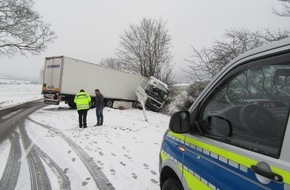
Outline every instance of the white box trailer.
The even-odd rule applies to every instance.
[[[104,97],[105,105],[109,107],[113,107],[115,102],[117,106],[121,106],[120,102],[125,102],[124,107],[128,107],[128,102],[138,104],[136,93],[136,91],[141,85],[153,83],[162,82],[153,77],[147,78],[140,75],[104,67],[99,65],[76,59],[64,56],[57,56],[53,57],[45,57],[44,73],[42,93],[44,96],[44,102],[48,104],[54,104],[58,105],[61,101],[65,101],[70,107],[75,108],[74,97],[82,88],[93,98],[95,97],[94,90],[99,88]],[[155,95],[156,88],[150,88],[145,91],[142,91],[145,103],[147,102],[147,108],[155,111],[159,111],[164,102],[159,98],[149,95],[154,93]],[[165,93],[159,93],[163,96],[168,93],[167,89],[161,89]],[[91,107],[94,107],[94,101],[92,101]]]
[[[69,104],[69,106],[74,107],[74,103],[73,100],[75,95],[82,89],[83,89],[93,97],[95,96],[94,89],[99,89],[103,95],[107,106],[112,107],[114,101],[128,101],[133,102],[137,100],[135,92],[140,83],[146,78],[140,75],[116,70],[76,59],[63,56],[56,57],[46,57],[45,60],[43,87],[42,92],[44,95],[44,102],[50,104],[58,104],[62,100]]]

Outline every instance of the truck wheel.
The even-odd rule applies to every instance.
[[[76,104],[73,102],[68,102],[69,107],[73,109],[76,109]]]
[[[132,103],[132,107],[137,108],[140,106],[138,101],[135,101]]]
[[[95,105],[94,101],[91,101],[89,105],[90,110],[91,109],[95,107]]]
[[[114,107],[113,106],[113,102],[115,101],[111,100],[107,100],[106,102],[106,106],[110,108]]]
[[[162,190],[184,190],[180,182],[177,180],[173,178],[170,178],[166,180],[162,186]]]

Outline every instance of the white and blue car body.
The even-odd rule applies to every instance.
[[[162,190],[201,190],[205,189],[226,190],[290,190],[290,123],[289,119],[290,97],[290,37],[247,52],[239,56],[224,67],[215,78],[211,81],[192,105],[189,110],[175,113],[170,120],[169,128],[164,135],[160,153],[160,186]]]

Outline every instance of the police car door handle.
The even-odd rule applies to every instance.
[[[283,182],[283,177],[280,175],[270,171],[271,172],[267,171],[266,171],[254,165],[252,165],[251,168],[252,169],[254,173],[258,174],[272,180],[278,182]]]

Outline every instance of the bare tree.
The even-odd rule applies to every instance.
[[[185,60],[189,63],[186,69],[182,69],[187,75],[188,73],[189,78],[195,81],[206,81],[210,80],[228,63],[236,57],[244,52],[272,41],[276,41],[285,38],[289,36],[289,32],[285,31],[280,31],[272,32],[266,29],[263,33],[259,31],[252,32],[245,29],[237,30],[226,31],[224,40],[220,41],[215,41],[212,48],[203,48],[199,50],[192,45],[193,53],[191,59]]]
[[[283,10],[279,11],[278,10],[274,8],[273,10],[274,14],[278,15],[279,16],[290,17],[290,0],[277,0],[280,1],[283,3]]]
[[[139,73],[143,76],[149,77],[150,76],[154,76],[158,78],[164,82],[170,81],[172,77],[172,66],[171,62],[173,57],[170,51],[171,45],[171,38],[168,34],[168,31],[165,27],[165,23],[161,20],[158,21],[144,18],[139,25],[135,25],[131,24],[129,29],[125,31],[124,35],[121,38],[120,43],[120,47],[117,51],[117,55],[119,58],[124,68]]]
[[[18,53],[23,55],[32,54],[38,54],[44,50],[49,42],[53,42],[56,37],[54,31],[50,30],[50,25],[45,23],[41,20],[41,16],[35,11],[31,9],[34,3],[33,0],[1,0],[0,3],[0,56],[13,56]]]
[[[161,69],[159,69],[160,71],[158,75],[155,76],[158,78],[168,85],[172,84],[173,82],[172,77],[173,79],[174,74],[173,76],[173,68],[175,65],[176,64],[172,64],[168,62],[163,64]]]
[[[120,70],[124,70],[124,69],[119,59],[117,58],[112,57],[104,59],[103,58],[100,62],[100,65],[110,68]]]

